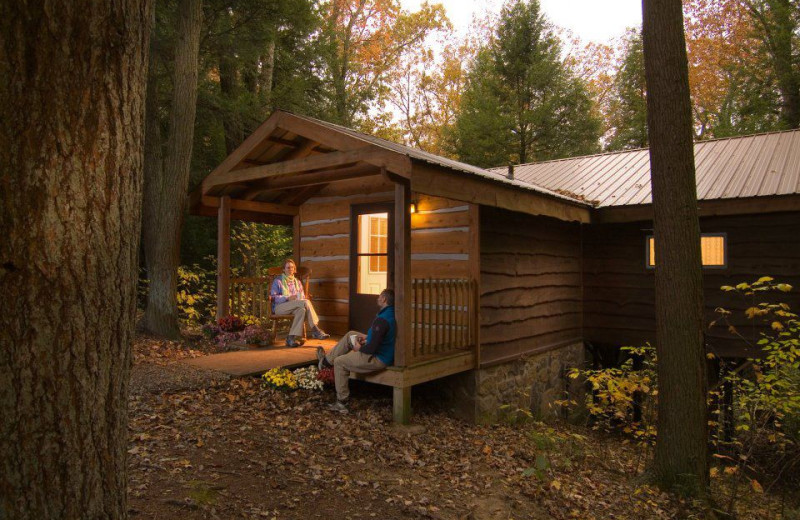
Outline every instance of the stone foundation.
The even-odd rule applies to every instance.
[[[574,399],[581,390],[580,384],[566,377],[567,370],[581,366],[584,360],[584,345],[579,343],[478,370],[476,376],[476,393],[475,397],[476,417],[477,422],[493,422],[518,410],[529,410],[536,419],[551,419],[564,417],[563,408],[553,402],[570,397]]]
[[[471,422],[490,423],[520,415],[519,410],[529,410],[534,418],[544,420],[564,418],[564,409],[553,402],[568,398],[581,402],[583,391],[581,383],[565,376],[569,369],[582,366],[585,358],[585,348],[581,342],[571,345],[492,366],[459,374],[437,381],[435,385],[437,397],[450,412]]]

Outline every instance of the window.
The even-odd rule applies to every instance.
[[[387,287],[389,259],[388,250],[389,213],[365,213],[358,215],[356,260],[357,266],[357,294],[378,294]]]
[[[716,233],[701,234],[701,247],[702,263],[703,267],[712,268],[724,268],[727,264],[727,240],[726,234]],[[655,259],[654,236],[648,236],[646,249],[647,261],[647,267],[652,269],[655,265]]]
[[[368,253],[379,254],[383,256],[371,256],[369,269],[371,273],[385,273],[387,270],[387,263],[388,259],[386,255],[387,251],[388,227],[388,217],[383,215],[377,216],[369,215],[369,236],[370,244]]]

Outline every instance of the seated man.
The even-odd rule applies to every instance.
[[[294,314],[294,319],[285,343],[289,347],[297,347],[303,344],[303,323],[307,320],[311,332],[311,336],[315,339],[326,339],[330,336],[318,327],[319,320],[311,302],[305,298],[303,286],[300,280],[295,277],[296,265],[292,259],[287,259],[283,265],[284,273],[274,279],[270,291],[270,295],[272,302],[272,313],[278,315]]]
[[[317,347],[317,355],[320,369],[332,365],[334,369],[337,402],[330,407],[334,411],[347,412],[347,401],[349,397],[349,376],[351,372],[365,374],[381,370],[393,364],[396,333],[396,324],[394,310],[394,290],[386,289],[379,294],[377,301],[380,310],[366,335],[357,331],[349,331],[327,355],[321,347]]]

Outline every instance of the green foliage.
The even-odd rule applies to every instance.
[[[454,130],[457,156],[463,161],[480,166],[496,166],[510,162],[521,163],[591,153],[598,149],[600,125],[585,85],[567,65],[560,60],[560,42],[550,29],[540,10],[538,0],[518,1],[504,5],[494,36],[474,61],[467,77],[467,84]]]
[[[709,407],[712,411],[712,419],[709,424],[715,459],[720,466],[712,469],[711,477],[727,477],[731,486],[728,510],[733,512],[737,487],[746,481],[757,492],[763,487],[754,476],[770,475],[777,480],[796,471],[800,455],[800,320],[785,302],[770,302],[770,294],[783,294],[794,290],[791,286],[765,276],[754,282],[722,287],[721,291],[739,296],[750,303],[743,314],[753,326],[761,325],[759,337],[754,343],[742,334],[730,323],[732,312],[722,308],[717,309],[722,323],[743,341],[759,348],[760,356],[737,366],[721,361],[720,383],[709,392]],[[655,442],[658,389],[655,350],[648,346],[622,349],[634,356],[617,367],[594,370],[572,370],[570,377],[583,377],[592,388],[592,394],[587,396],[586,405],[595,427],[627,434],[647,448]],[[726,436],[726,416],[732,420],[732,439]],[[638,418],[634,412],[638,405],[641,411]]]
[[[724,378],[734,387],[734,407],[737,413],[736,429],[752,442],[766,441],[779,450],[800,450],[800,320],[786,303],[756,302],[755,298],[765,299],[769,292],[787,293],[793,289],[789,284],[775,282],[771,277],[763,277],[755,282],[721,287],[724,291],[737,294],[750,301],[751,305],[744,312],[749,320],[762,322],[765,329],[756,343],[762,356],[748,360],[750,370],[749,377],[743,376],[740,371],[731,370]],[[732,312],[721,308],[716,310],[726,323]],[[729,324],[729,330],[738,334],[736,328]]]
[[[639,347],[622,347],[622,351],[627,353],[628,357],[620,366],[597,369],[572,369],[568,376],[572,378],[582,377],[592,389],[585,397],[585,405],[590,415],[594,428],[609,431],[620,431],[631,436],[642,444],[651,445],[655,442],[656,428],[655,430],[657,387],[657,364],[656,349],[649,344]]]
[[[238,221],[232,224],[231,254],[232,266],[240,272],[243,276],[254,277],[266,275],[266,268],[277,266],[292,253],[292,232],[288,227]]]
[[[611,151],[640,148],[648,146],[645,75],[643,56],[643,47],[641,31],[633,30],[627,33],[625,39],[625,52],[623,60],[620,64],[615,76],[611,97],[609,104],[611,134],[606,148]]]
[[[201,268],[197,263],[190,267],[184,266],[178,266],[178,284],[177,299],[180,321],[189,324],[200,324],[216,314],[216,272]]]

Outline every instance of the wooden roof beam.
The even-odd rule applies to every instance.
[[[328,184],[319,184],[315,185],[307,186],[296,191],[289,192],[281,199],[281,203],[292,205],[301,205],[311,198],[324,188]]]
[[[467,174],[459,174],[446,169],[425,164],[415,163],[411,187],[413,191],[438,196],[535,215],[549,216],[560,220],[587,223],[591,222],[590,209],[588,205],[577,201],[573,202],[538,192]]]
[[[356,165],[331,171],[318,172],[287,176],[263,180],[258,183],[241,197],[245,199],[251,199],[260,193],[266,191],[291,188],[298,188],[323,184],[373,175],[377,175],[380,171],[374,166],[369,164],[359,163]]]
[[[355,164],[360,161],[373,163],[382,161],[387,162],[392,158],[386,156],[392,153],[375,147],[369,146],[345,152],[334,152],[278,162],[261,166],[250,167],[226,172],[210,177],[203,181],[202,190],[204,194],[208,193],[212,188],[228,184],[245,182],[318,170],[328,169]]]
[[[258,213],[266,213],[276,215],[295,216],[299,214],[299,207],[290,205],[270,203],[257,201],[248,201],[231,198],[230,202],[231,210],[244,211]],[[199,205],[211,208],[219,208],[220,204],[220,197],[202,196],[199,201]]]

